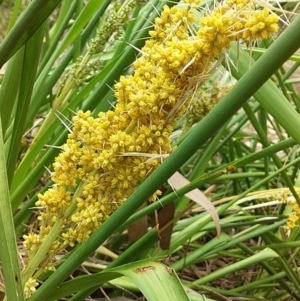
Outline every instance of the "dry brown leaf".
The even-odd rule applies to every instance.
[[[139,219],[131,224],[128,228],[128,236],[130,241],[136,241],[141,238],[141,237],[147,233],[148,223],[148,221],[147,216],[144,216]],[[145,202],[137,211],[138,211],[145,207],[146,206]]]
[[[153,215],[151,219],[151,223],[152,227],[158,226],[159,246],[160,244],[161,249],[165,250],[169,248],[170,246],[171,237],[173,228],[173,223],[172,221],[174,217],[175,211],[175,207],[174,202],[171,202],[165,205],[157,211],[157,214]],[[167,228],[165,226],[168,224]]]

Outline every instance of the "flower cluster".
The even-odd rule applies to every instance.
[[[94,54],[100,54],[100,58],[121,36],[123,31],[122,29],[125,21],[137,5],[141,4],[143,0],[127,0],[125,1],[113,0],[106,11],[104,18],[102,26],[97,32],[95,37],[89,42],[88,50],[85,56],[79,56],[73,65],[68,75],[75,86],[80,87],[83,82],[92,74],[98,71],[101,63],[101,59],[91,59]],[[68,84],[63,80],[62,85],[68,88]]]
[[[36,279],[30,278],[28,278],[30,279],[26,282],[24,290],[25,290],[25,297],[28,298],[36,291],[36,287],[38,286],[38,283]]]
[[[289,195],[284,198],[283,199],[283,203],[285,203],[291,206],[292,208],[292,212],[289,214],[288,219],[286,225],[287,229],[291,230],[292,229],[293,229],[298,225],[300,217],[300,207],[293,196]],[[295,188],[297,192],[298,195],[300,195],[300,192],[298,188]]]
[[[114,110],[99,114],[97,118],[92,117],[91,112],[79,111],[73,119],[72,131],[53,165],[52,179],[54,184],[45,194],[40,194],[36,205],[42,209],[39,217],[40,225],[39,233],[31,233],[24,236],[24,244],[29,250],[29,259],[33,256],[58,220],[63,221],[60,236],[54,240],[50,251],[53,255],[67,246],[72,246],[85,240],[109,217],[112,212],[118,208],[147,176],[154,171],[161,162],[172,150],[170,136],[177,119],[183,115],[201,84],[207,77],[213,60],[230,46],[230,42],[242,37],[257,38],[261,32],[261,37],[268,37],[276,28],[276,17],[271,14],[273,23],[267,18],[268,23],[263,30],[259,30],[263,21],[259,14],[265,14],[265,10],[255,12],[250,1],[231,0],[207,14],[198,23],[196,10],[199,1],[184,0],[185,4],[171,8],[165,6],[160,17],[155,19],[154,29],[150,33],[151,38],[147,41],[134,65],[134,74],[127,77],[122,76],[115,86],[116,105]],[[46,258],[51,261],[51,255]]]
[[[217,83],[213,83],[209,88],[202,87],[196,91],[191,99],[190,104],[185,114],[185,120],[183,128],[183,132],[185,132],[195,124],[205,117],[217,104],[230,89],[231,85],[224,86]]]
[[[292,209],[288,216],[288,219],[286,224],[286,228],[289,230],[294,229],[298,224],[298,222],[300,218],[300,207],[294,196],[291,192],[289,188],[277,188],[279,189],[275,189],[269,190],[262,194],[267,200],[272,201],[276,200],[277,201],[281,202],[281,203],[289,205]],[[294,187],[295,192],[300,198],[300,191],[299,187]]]

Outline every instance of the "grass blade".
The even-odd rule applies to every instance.
[[[1,123],[1,119],[0,122],[0,195],[0,231],[1,235],[0,244],[0,255],[2,268],[6,290],[7,299],[10,300],[20,301],[25,300],[19,262],[19,257],[16,244],[16,240],[14,228],[12,212],[10,202],[9,192],[7,180],[5,158],[3,144],[3,140]]]
[[[3,65],[3,64],[11,58],[31,37],[45,21],[60,2],[61,0],[46,1],[44,0],[36,0],[31,2],[27,9],[23,13],[11,30],[0,45],[0,69]]]

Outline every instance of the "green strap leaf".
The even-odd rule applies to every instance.
[[[7,178],[2,132],[1,119],[0,120],[0,193],[0,231],[1,235],[0,242],[0,256],[5,285],[7,300],[11,300],[20,301],[25,300],[20,269],[18,252],[17,250],[15,233],[14,228],[12,212],[11,208]]]
[[[138,288],[144,295],[148,301],[188,301],[189,299],[175,271],[159,262],[147,259],[141,261],[124,265],[91,275],[83,276],[78,277],[63,284],[45,300],[48,301],[53,301],[59,298],[68,296],[70,294],[91,287],[98,287],[104,283],[123,276],[128,277]],[[36,293],[31,298],[30,300],[34,299]]]
[[[121,273],[129,278],[141,291],[145,297],[149,301],[158,301],[156,300],[165,301],[188,301],[189,299],[181,284],[181,283],[173,269],[170,268],[160,263],[154,262],[149,265],[147,265],[131,269],[127,269],[119,272]]]
[[[0,69],[3,65],[3,64],[11,58],[32,36],[45,21],[60,2],[62,0],[54,0],[50,1],[42,0],[36,0],[31,2],[27,9],[25,10],[11,30],[0,45]]]

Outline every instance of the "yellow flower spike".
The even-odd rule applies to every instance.
[[[155,19],[154,30],[149,33],[152,38],[145,43],[140,56],[134,63],[134,74],[127,77],[121,76],[120,81],[114,85],[117,102],[113,111],[99,113],[97,118],[92,117],[91,112],[78,111],[72,120],[73,126],[66,142],[63,146],[53,165],[52,179],[55,183],[48,191],[38,196],[39,200],[36,204],[44,210],[38,219],[40,223],[40,233],[24,236],[24,246],[29,249],[29,260],[47,237],[52,235],[53,243],[45,260],[39,268],[51,268],[55,255],[67,246],[73,247],[87,239],[127,198],[145,178],[151,174],[172,151],[170,136],[178,118],[184,114],[191,103],[195,106],[194,112],[187,112],[192,116],[196,114],[205,115],[214,105],[204,99],[201,104],[195,104],[191,97],[196,98],[198,86],[208,77],[209,68],[214,59],[229,47],[231,41],[237,39],[242,32],[253,38],[251,30],[257,35],[264,36],[276,30],[276,18],[266,10],[259,12],[252,12],[252,6],[248,0],[229,0],[201,19],[200,26],[195,24],[197,17],[195,13],[200,0],[184,0],[184,5],[169,7],[165,5],[160,17]],[[27,270],[26,278],[30,278],[32,269]],[[159,191],[150,199],[155,200]],[[265,18],[264,29],[261,24]],[[250,28],[245,29],[247,21]],[[216,95],[211,99],[218,99]]]

